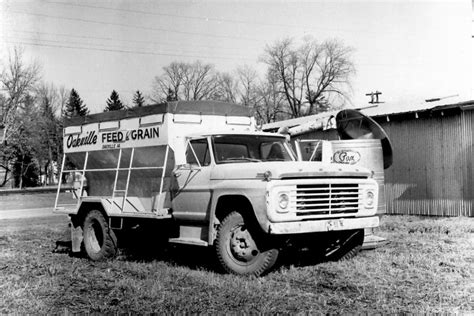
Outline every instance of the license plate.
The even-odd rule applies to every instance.
[[[341,230],[344,225],[343,219],[338,219],[336,220],[328,220],[326,226],[326,227],[328,231],[337,230]]]

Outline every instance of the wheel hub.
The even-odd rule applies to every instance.
[[[259,252],[253,239],[247,229],[243,226],[239,226],[233,231],[230,242],[231,249],[234,256],[238,259],[246,262],[250,261],[256,257]]]

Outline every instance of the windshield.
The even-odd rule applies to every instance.
[[[219,135],[212,138],[215,159],[216,163],[256,162],[269,161],[291,161],[293,160],[286,143],[285,139],[282,137],[248,135]]]

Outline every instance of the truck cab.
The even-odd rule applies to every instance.
[[[81,184],[76,186],[77,204],[72,206],[61,206],[56,203],[55,212],[68,214],[71,218],[74,250],[80,250],[82,242],[88,256],[94,260],[102,260],[116,255],[117,232],[139,224],[156,227],[156,231],[167,231],[167,242],[213,247],[219,262],[226,271],[238,274],[260,275],[270,270],[276,262],[280,252],[290,243],[297,240],[324,250],[328,259],[346,258],[355,254],[362,245],[365,228],[376,227],[379,223],[376,211],[378,188],[369,171],[361,168],[317,162],[298,161],[285,136],[258,131],[247,109],[233,104],[200,101],[196,102],[174,102],[121,113],[103,113],[72,122],[65,129],[65,155],[61,174],[82,173]]]

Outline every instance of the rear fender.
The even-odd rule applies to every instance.
[[[74,214],[70,214],[71,222],[71,234],[72,248],[72,252],[76,253],[81,251],[81,246],[83,239],[83,230],[82,228],[84,220],[88,212],[92,210],[97,210],[101,212],[107,219],[108,215],[106,209],[103,204],[102,199],[89,199],[86,201],[81,201],[76,213]]]

